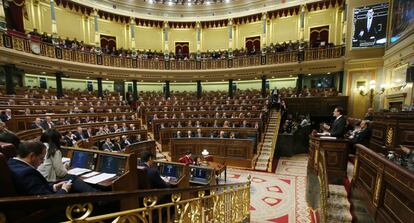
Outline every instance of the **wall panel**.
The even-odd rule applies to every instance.
[[[195,29],[170,29],[169,32],[169,51],[171,52],[175,52],[175,42],[189,42],[189,48],[190,52],[196,52],[196,47],[197,49],[196,42],[196,34]]]
[[[291,40],[294,42],[299,39],[299,23],[298,16],[296,15],[294,16],[284,17],[280,17],[272,20],[272,25],[271,42],[276,43],[287,42]]]
[[[203,51],[222,50],[227,50],[229,46],[229,42],[228,27],[223,27],[219,28],[212,28],[204,29],[202,30],[201,45],[201,50]]]
[[[139,50],[147,50],[151,49],[153,51],[162,51],[163,47],[162,33],[162,29],[160,28],[153,27],[135,26],[135,36],[136,48]]]

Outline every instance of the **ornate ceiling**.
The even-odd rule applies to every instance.
[[[197,21],[208,21],[233,18],[265,12],[309,3],[318,1],[320,0],[71,0],[74,2],[101,10],[121,15],[138,18],[163,21],[181,21],[190,22]]]

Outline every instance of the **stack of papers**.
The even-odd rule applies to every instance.
[[[322,136],[319,138],[324,139],[334,139],[334,140],[338,138],[334,137],[328,136]]]
[[[90,169],[80,168],[72,168],[74,169],[70,169],[68,172],[68,174],[74,175],[78,176],[91,171]]]
[[[70,160],[70,158],[62,157],[62,163],[70,163],[71,158]]]
[[[107,180],[116,176],[116,174],[115,174],[102,173],[97,175],[83,180],[85,182],[93,184],[96,184],[103,181]]]

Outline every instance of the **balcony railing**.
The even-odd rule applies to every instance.
[[[46,57],[81,63],[114,67],[141,69],[160,70],[205,70],[216,69],[237,68],[266,65],[289,63],[295,63],[303,61],[310,61],[339,58],[343,56],[344,50],[344,46],[338,46],[319,48],[312,48],[301,51],[296,50],[283,52],[261,54],[257,55],[241,56],[225,59],[211,59],[189,60],[175,60],[153,59],[146,59],[129,57],[115,56],[104,54],[99,54],[63,48],[50,44],[38,41],[34,41],[22,35],[11,35],[4,33],[0,39],[0,47],[10,48],[15,50],[38,55]]]

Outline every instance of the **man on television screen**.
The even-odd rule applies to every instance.
[[[353,41],[353,47],[367,47],[375,45],[382,45],[385,41],[386,20],[386,16],[375,15],[373,7],[367,10],[366,15],[359,17],[356,15],[355,27],[355,31]]]

